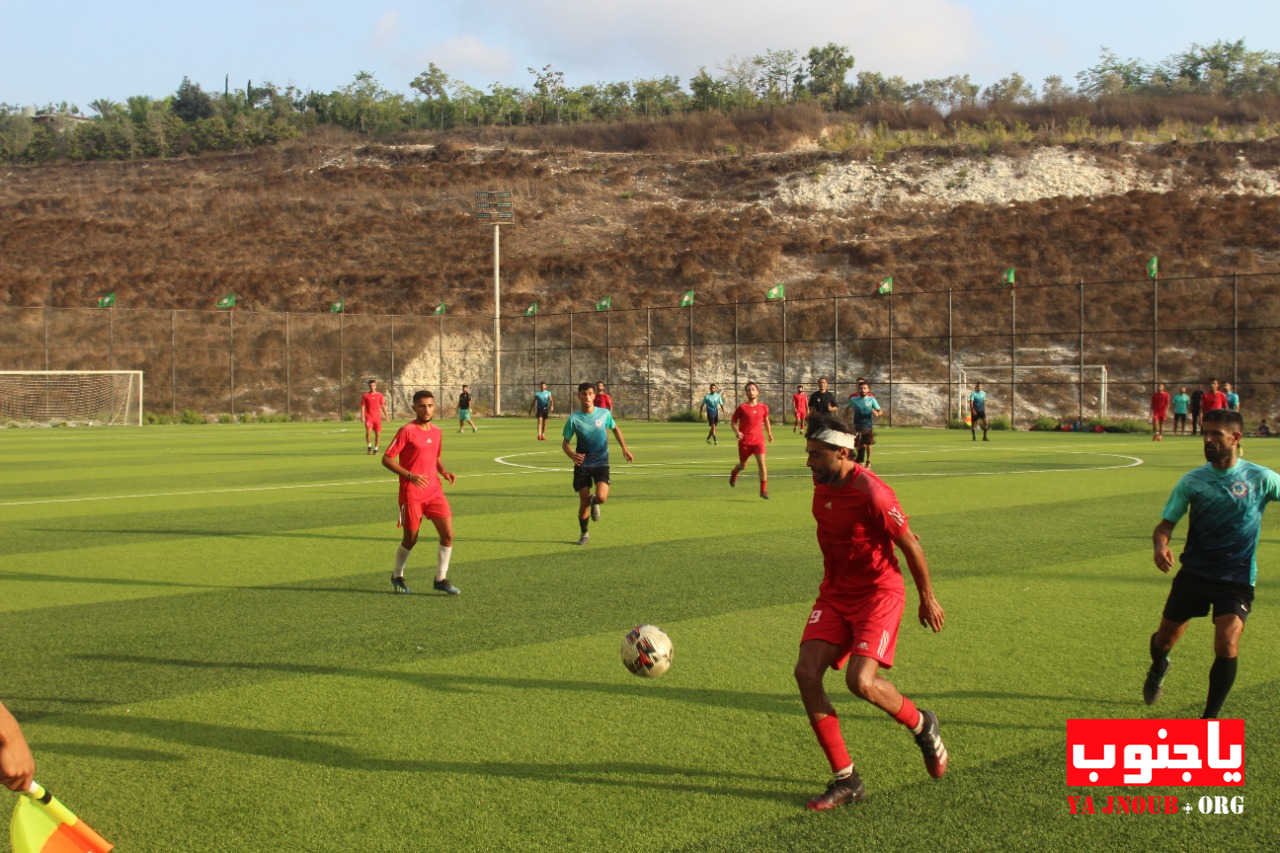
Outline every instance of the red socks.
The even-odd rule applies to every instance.
[[[908,728],[913,730],[920,724],[921,714],[910,699],[904,696],[902,705],[898,712],[892,715],[895,720]]]
[[[834,713],[816,720],[811,718],[810,722],[822,749],[827,757],[833,773],[838,772],[852,765],[852,760],[848,752],[841,733],[839,719]]]

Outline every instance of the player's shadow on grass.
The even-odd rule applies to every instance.
[[[798,799],[812,780],[764,775],[755,770],[735,771],[728,767],[704,768],[619,761],[554,763],[461,761],[375,757],[337,742],[350,736],[340,731],[311,732],[270,730],[133,715],[123,716],[90,714],[60,716],[59,724],[84,730],[147,738],[197,749],[207,749],[363,772],[443,773],[472,775],[483,779],[506,778],[519,781],[569,783],[634,790],[640,778],[644,788],[788,802]],[[145,750],[155,755],[146,760],[171,760],[164,752]],[[783,785],[794,785],[795,791],[776,790]],[[761,789],[767,783],[773,790]]]
[[[81,528],[70,529],[30,528],[35,532],[57,534],[65,540],[68,536],[85,535],[97,536],[102,535],[151,538],[156,537],[207,538],[273,539],[286,538],[323,540],[384,542],[394,541],[397,534],[376,536],[306,532],[272,529],[252,530],[233,530],[225,528],[211,528],[207,529],[185,528],[144,529],[140,528],[119,529]],[[364,522],[374,524],[380,521]]]

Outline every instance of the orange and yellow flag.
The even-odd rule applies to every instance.
[[[14,853],[106,853],[114,847],[36,782],[32,782],[30,790],[19,798],[12,817],[10,829],[11,842]]]

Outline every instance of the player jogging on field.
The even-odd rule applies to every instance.
[[[548,416],[554,411],[554,402],[553,395],[548,389],[547,382],[541,382],[539,390],[535,392],[531,406],[531,411],[535,414],[537,422],[536,439],[544,442]]]
[[[453,541],[451,510],[443,491],[441,480],[454,484],[456,475],[446,470],[441,460],[443,432],[432,422],[435,406],[434,396],[430,391],[420,390],[412,397],[415,420],[400,428],[383,456],[382,465],[400,477],[399,496],[400,517],[399,524],[403,530],[402,542],[398,548],[391,580],[395,593],[410,593],[404,579],[404,570],[411,551],[416,544],[421,521],[425,517],[431,521],[438,534],[437,568],[433,588],[449,595],[458,595],[460,590],[447,580]]]
[[[1213,612],[1215,660],[1210,668],[1208,691],[1202,718],[1216,719],[1235,679],[1240,639],[1252,605],[1257,574],[1256,553],[1263,511],[1268,502],[1280,499],[1280,476],[1275,471],[1239,458],[1244,423],[1239,413],[1219,408],[1205,413],[1201,425],[1204,455],[1208,463],[1185,474],[1176,485],[1153,532],[1154,562],[1159,571],[1168,573],[1174,562],[1169,539],[1178,520],[1190,508],[1190,520],[1186,543],[1157,629],[1150,639],[1151,664],[1143,686],[1143,699],[1149,706],[1159,699],[1170,663],[1168,654],[1184,633],[1190,619]]]
[[[874,443],[874,417],[882,411],[878,402],[871,392],[869,384],[864,380],[858,382],[858,393],[849,397],[847,408],[852,415],[853,427],[857,440],[856,461],[871,468],[871,447]]]
[[[374,455],[379,452],[381,426],[386,410],[385,398],[377,389],[377,380],[371,378],[368,382],[368,391],[361,395],[360,414],[365,427],[366,451],[367,455]]]
[[[829,390],[827,377],[820,377],[817,390],[809,395],[808,402],[808,414],[822,414],[835,413],[838,409],[838,402],[834,393]]]
[[[1151,397],[1151,419],[1153,431],[1152,441],[1162,441],[1164,425],[1168,415],[1168,411],[1171,403],[1171,398],[1164,383],[1159,383],[1156,391]]]
[[[595,407],[612,411],[613,407],[613,399],[607,392],[605,383],[602,381],[597,381],[595,388],[595,398],[594,403]]]
[[[709,431],[706,439],[707,443],[718,445],[717,428],[720,414],[724,407],[724,399],[716,383],[710,383],[709,390],[700,403],[699,408],[700,413],[705,410]]]
[[[627,446],[620,428],[616,424],[610,410],[594,407],[595,387],[589,382],[582,382],[578,387],[579,410],[568,415],[563,432],[562,451],[574,462],[573,487],[579,496],[578,518],[580,530],[578,545],[585,545],[589,541],[588,526],[590,521],[600,521],[601,507],[607,500],[610,488],[608,433],[612,431],[628,463],[635,459]],[[570,440],[576,437],[576,444],[571,447]]]
[[[459,423],[458,432],[462,433],[465,425],[469,424],[474,434],[478,429],[471,415],[472,396],[469,391],[469,385],[464,384],[459,395],[457,407],[458,425]]]
[[[796,385],[796,390],[792,397],[793,417],[794,415],[793,428],[793,432],[799,432],[803,433],[808,414],[808,397],[805,393],[803,384]]]
[[[768,499],[767,480],[766,448],[764,438],[766,431],[769,443],[774,440],[768,405],[759,401],[759,386],[750,380],[744,388],[748,400],[738,406],[731,418],[731,424],[738,439],[739,463],[732,469],[729,479],[730,487],[735,486],[738,476],[744,468],[747,460],[753,457],[757,460],[759,476],[759,494],[762,499]]]
[[[988,425],[985,407],[987,394],[982,389],[981,383],[975,383],[974,389],[969,396],[971,437],[976,442],[976,432],[978,421],[982,422],[983,441],[988,441]]]
[[[1240,411],[1240,399],[1239,395],[1233,388],[1232,383],[1224,383],[1223,388],[1226,400],[1226,408],[1233,411]]]
[[[946,614],[934,595],[926,558],[892,489],[854,459],[855,435],[837,416],[813,414],[806,432],[807,463],[815,485],[812,506],[825,573],[802,636],[794,674],[808,718],[835,776],[825,792],[807,801],[808,809],[820,811],[863,800],[866,792],[846,747],[837,714],[822,684],[826,670],[847,667],[846,684],[852,693],[884,711],[914,735],[930,776],[937,779],[946,772],[949,759],[934,712],[919,709],[879,672],[892,667],[905,599],[905,585],[893,546],[902,550],[919,596],[917,619],[935,633],[943,629]]]

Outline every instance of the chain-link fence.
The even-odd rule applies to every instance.
[[[869,379],[891,425],[942,425],[957,415],[974,381],[988,392],[988,414],[1026,428],[1035,418],[1146,417],[1155,382],[1192,389],[1216,378],[1237,386],[1247,424],[1276,411],[1280,387],[1280,276],[1275,273],[1230,276],[918,292],[502,317],[501,389],[494,387],[493,318],[475,315],[404,316],[114,308],[106,309],[0,308],[0,370],[141,369],[145,374],[147,411],[175,415],[186,409],[207,414],[281,413],[297,418],[328,418],[354,413],[368,377],[380,379],[395,414],[408,415],[408,399],[417,388],[436,389],[443,412],[452,413],[461,384],[470,384],[477,412],[527,413],[537,383],[548,382],[561,412],[574,406],[578,381],[605,381],[622,418],[665,419],[696,408],[711,381],[721,384],[732,407],[747,380],[758,382],[778,421],[790,417],[789,399],[799,384],[810,392],[825,375],[842,398],[859,376]]]

